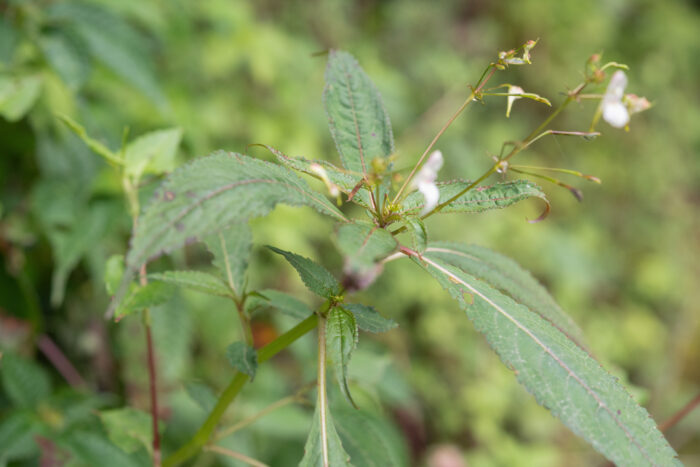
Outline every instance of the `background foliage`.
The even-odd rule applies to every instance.
[[[567,191],[545,186],[554,207],[547,221],[532,226],[523,219],[536,217],[540,206],[532,202],[473,218],[456,215],[427,220],[440,239],[479,243],[511,256],[536,274],[584,331],[593,353],[634,389],[634,395],[661,422],[697,393],[700,385],[699,243],[700,165],[699,107],[700,17],[696,3],[678,1],[476,2],[361,1],[286,2],[97,0],[86,2],[0,0],[0,193],[0,344],[4,353],[0,407],[0,460],[28,466],[40,455],[23,423],[62,433],[61,447],[70,451],[112,453],[113,445],[102,443],[93,430],[106,426],[91,411],[121,407],[148,408],[142,332],[138,318],[111,325],[101,317],[109,299],[104,286],[105,262],[110,255],[124,252],[130,224],[116,175],[54,116],[58,113],[73,117],[113,151],[120,147],[126,125],[131,139],[152,130],[180,127],[183,138],[175,156],[178,163],[220,148],[245,153],[247,143],[268,143],[291,155],[336,160],[321,101],[325,60],[311,54],[334,46],[352,52],[377,84],[393,121],[400,166],[410,166],[496,52],[539,36],[531,67],[509,69],[506,80],[558,102],[565,87],[577,84],[586,59],[594,52],[630,65],[630,90],[651,97],[656,107],[633,120],[631,132],[609,130],[593,142],[552,136],[521,156],[525,164],[574,167],[602,178],[602,186],[584,185],[585,201],[579,205]],[[440,456],[456,455],[474,465],[592,465],[603,459],[566,430],[524,391],[442,290],[409,264],[391,264],[363,300],[398,322],[400,328],[361,342],[348,368],[357,405],[378,410],[397,428],[415,462],[438,466]],[[179,446],[203,419],[205,407],[231,376],[224,349],[241,335],[230,303],[193,292],[180,292],[152,314],[159,364],[165,449]],[[439,142],[447,163],[441,173],[469,178],[484,172],[501,142],[526,135],[545,107],[521,99],[506,121],[503,100],[487,98],[486,105],[470,108]],[[283,408],[230,438],[230,447],[276,466],[300,460],[313,409],[302,404]],[[252,221],[256,245],[273,244],[341,268],[341,259],[329,239],[332,227],[308,208],[278,207],[269,218]],[[289,394],[314,377],[314,342],[307,337],[271,365],[263,365],[229,416],[233,421]],[[263,287],[280,287],[314,303],[291,268],[268,250],[257,247],[249,280]],[[700,463],[700,415],[698,411],[666,434],[686,464]],[[48,359],[45,334],[69,357],[91,391],[71,390]],[[265,343],[290,324],[284,316],[267,313],[254,319],[256,343]],[[207,268],[210,260],[204,248],[193,247],[160,261],[163,265]],[[586,103],[564,114],[560,126],[586,128],[594,108]],[[28,379],[32,393],[13,387],[13,369]],[[210,465],[237,465],[233,461],[207,454]],[[269,159],[264,149],[252,147],[250,153]],[[157,181],[144,175],[147,193]]]

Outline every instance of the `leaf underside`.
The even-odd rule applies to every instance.
[[[394,152],[393,136],[388,114],[384,108],[380,95],[373,83],[351,54],[331,49],[325,74],[326,86],[324,92],[324,102],[329,121],[329,127],[344,167],[353,172],[364,174],[369,173],[373,158],[385,158]]]
[[[594,359],[555,327],[528,308],[457,267],[427,253],[422,260],[413,260],[436,278],[440,283],[460,304],[478,331],[484,334],[492,348],[497,352],[504,364],[515,371],[518,379],[536,398],[539,403],[547,408],[576,434],[584,438],[609,459],[619,465],[681,465],[674,451],[656,427],[646,410],[637,404],[621,385]]]
[[[322,432],[320,410],[322,410],[321,405],[317,403],[311,428],[304,449],[304,456],[299,465],[301,467],[324,467],[323,448],[323,439],[327,439],[328,457],[328,462],[327,466],[337,467],[348,466],[352,466],[349,455],[344,450],[342,444],[335,427],[329,410],[326,409],[326,427],[325,434]]]

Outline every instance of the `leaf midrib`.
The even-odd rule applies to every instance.
[[[569,376],[574,378],[589,395],[594,398],[598,405],[606,411],[634,445],[638,448],[639,452],[653,465],[653,462],[650,456],[633,435],[609,407],[605,404],[594,390],[587,384],[572,370],[545,344],[526,327],[502,308],[485,296],[478,290],[438,264],[423,256],[422,260],[429,264],[447,276],[468,288],[471,292],[477,295],[527,335],[548,354],[553,358],[555,362],[567,372]]]

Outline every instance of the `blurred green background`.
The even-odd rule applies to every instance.
[[[630,390],[660,424],[700,390],[700,131],[700,9],[696,1],[518,1],[370,1],[93,0],[88,2],[0,0],[0,346],[40,382],[24,408],[5,390],[0,392],[0,465],[36,465],[51,439],[75,453],[77,432],[83,441],[101,430],[93,410],[125,406],[148,409],[142,329],[138,317],[111,324],[101,317],[109,299],[102,282],[106,258],[126,250],[130,222],[114,172],[65,128],[54,113],[69,114],[112,149],[119,148],[125,126],[132,138],[150,130],[176,126],[184,131],[177,159],[182,162],[220,148],[245,153],[248,143],[268,143],[290,155],[338,161],[321,102],[325,57],[313,53],[337,47],[353,53],[380,89],[393,122],[400,168],[409,167],[465,96],[496,53],[539,37],[532,64],[497,74],[492,83],[509,82],[558,102],[581,80],[585,61],[595,52],[630,66],[628,91],[650,98],[654,109],[633,118],[629,133],[600,124],[603,135],[592,142],[562,136],[542,140],[517,158],[520,163],[574,168],[602,178],[602,186],[568,179],[585,191],[581,205],[564,189],[544,184],[554,208],[546,221],[531,226],[524,219],[536,217],[542,207],[534,202],[479,216],[452,215],[429,220],[430,238],[483,244],[509,255],[534,273],[581,326],[595,355],[629,386]],[[520,386],[445,293],[409,262],[389,263],[383,276],[358,298],[399,322],[400,328],[382,336],[363,336],[351,366],[354,390],[364,408],[377,412],[401,434],[412,466],[603,466],[604,459],[570,433]],[[206,415],[185,391],[221,391],[233,372],[223,356],[226,346],[241,336],[234,310],[224,301],[185,291],[153,313],[166,452],[178,447]],[[442,178],[476,177],[489,167],[502,142],[525,137],[550,110],[533,101],[519,100],[506,120],[504,98],[493,97],[469,108],[437,144],[447,159]],[[333,226],[309,209],[277,208],[270,217],[253,221],[256,245],[271,244],[315,258],[339,272],[342,262],[329,239]],[[313,409],[300,405],[286,407],[230,438],[229,446],[272,465],[297,465]],[[265,366],[228,415],[234,421],[288,394],[315,376],[313,338],[304,338],[284,356]],[[257,287],[279,287],[315,304],[291,269],[257,246],[249,280]],[[686,465],[700,465],[700,411],[696,411],[666,434]],[[71,389],[46,356],[47,336],[76,367],[90,390]],[[586,101],[571,106],[554,126],[566,130],[587,130],[596,105]],[[195,245],[152,267],[207,268],[208,256]],[[256,337],[263,342],[291,325],[284,317],[263,314],[256,321]],[[208,453],[195,465],[243,465]],[[251,155],[271,158],[262,148],[250,148]]]

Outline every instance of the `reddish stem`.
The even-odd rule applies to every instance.
[[[671,428],[679,422],[686,416],[695,408],[700,404],[700,394],[699,394],[687,404],[670,418],[660,425],[659,426],[660,431],[664,432]]]
[[[70,385],[75,388],[86,388],[86,383],[76,369],[61,350],[47,335],[44,334],[39,337],[37,345],[41,351]]]

